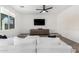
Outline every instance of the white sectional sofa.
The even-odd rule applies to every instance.
[[[38,39],[37,42],[38,40],[37,49],[38,51],[36,52],[41,53],[67,53],[72,52],[72,47],[71,47],[62,41],[58,38],[52,38],[44,37],[40,37],[39,41]]]
[[[68,45],[62,41],[58,38],[52,38],[46,37],[32,36],[27,36],[27,37],[23,39],[24,38],[19,38],[17,37],[5,39],[0,39],[0,53],[69,53],[74,52],[71,50],[73,50],[71,46]]]

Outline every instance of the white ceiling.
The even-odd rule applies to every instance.
[[[17,12],[24,14],[29,14],[40,13],[40,11],[38,10],[35,9],[41,9],[42,7],[42,5],[24,5],[23,4],[24,8],[19,7],[23,5],[13,5],[10,7],[14,8]],[[49,12],[47,13],[56,13],[57,14],[70,7],[70,5],[49,5],[45,6],[48,8],[49,7],[53,7],[53,9],[48,10]]]

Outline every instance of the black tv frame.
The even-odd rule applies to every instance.
[[[45,24],[45,19],[34,19],[34,25],[37,26],[44,26]]]

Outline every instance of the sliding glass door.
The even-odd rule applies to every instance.
[[[15,21],[14,17],[6,15],[7,14],[0,13],[0,30],[4,30],[13,29],[15,26],[15,22],[14,19]]]

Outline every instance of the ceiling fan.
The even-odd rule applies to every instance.
[[[49,11],[47,10],[54,8],[52,7],[46,8],[46,4],[45,6],[44,4],[42,9],[37,9],[35,10],[40,10],[40,13],[47,12]]]

